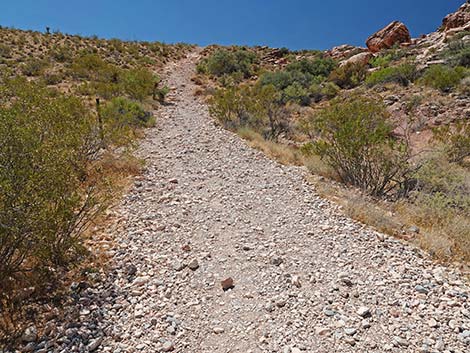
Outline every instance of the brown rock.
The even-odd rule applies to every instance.
[[[384,49],[388,49],[392,47],[396,44],[409,43],[411,42],[411,38],[410,33],[408,29],[402,22],[394,21],[384,28],[374,34],[368,38],[366,42],[367,46],[371,52],[378,52]]]
[[[221,280],[221,285],[223,290],[226,291],[230,289],[234,288],[234,280],[230,277],[226,279],[222,281]]]
[[[443,20],[443,25],[442,23],[443,29],[447,31],[454,28],[463,27],[470,23],[470,4],[464,4],[454,13],[447,15]]]

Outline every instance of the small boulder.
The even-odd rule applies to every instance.
[[[199,267],[199,263],[198,263],[197,259],[193,259],[188,265],[188,268],[192,270],[192,271],[196,271]]]
[[[24,332],[22,336],[22,340],[25,342],[32,342],[36,341],[38,332],[36,327],[34,326],[29,326]]]
[[[364,53],[360,53],[353,56],[348,59],[341,62],[340,66],[344,66],[350,64],[358,64],[367,65],[373,56],[370,52],[362,52]]]
[[[223,280],[221,281],[221,285],[223,290],[226,291],[234,288],[234,280],[230,277]]]

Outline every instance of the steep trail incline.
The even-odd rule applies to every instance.
[[[107,231],[116,244],[111,250],[113,270],[108,281],[94,291],[100,296],[94,309],[100,312],[98,325],[103,333],[100,352],[277,352],[468,352],[470,339],[469,289],[459,272],[435,264],[418,250],[376,232],[343,216],[338,207],[320,198],[305,180],[305,172],[299,168],[281,166],[249,147],[235,135],[215,125],[205,106],[192,95],[196,86],[190,81],[198,56],[197,51],[171,68],[168,84],[174,87],[170,105],[163,107],[155,129],[150,130],[139,151],[147,164],[146,169],[115,212],[120,223]],[[230,277],[234,279],[234,288],[223,292],[220,281]]]

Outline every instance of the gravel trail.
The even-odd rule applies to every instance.
[[[108,279],[97,287],[84,291],[90,300],[83,300],[82,322],[93,316],[97,334],[86,341],[85,350],[104,352],[283,352],[470,352],[469,287],[460,271],[435,264],[423,252],[377,232],[342,215],[339,207],[319,197],[305,179],[306,173],[302,168],[282,166],[249,147],[235,135],[215,125],[205,106],[193,96],[195,85],[190,81],[199,53],[195,52],[169,68],[168,84],[173,87],[169,105],[162,108],[156,127],[149,131],[139,150],[139,155],[146,160],[146,168],[116,211],[116,224],[107,230],[115,245],[110,250],[114,267]],[[223,291],[221,281],[233,278],[233,287]]]

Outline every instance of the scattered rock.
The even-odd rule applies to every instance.
[[[427,294],[429,293],[429,289],[428,289],[421,285],[416,285],[415,288],[416,291],[423,294]]]
[[[357,310],[357,314],[362,317],[365,318],[371,317],[371,313],[369,308],[364,306],[362,306]]]
[[[162,346],[162,351],[165,352],[173,351],[174,349],[174,345],[172,341],[167,340],[167,341],[164,342]]]
[[[224,328],[220,327],[215,327],[213,330],[214,333],[216,334],[220,334],[224,332]]]
[[[98,337],[90,342],[87,347],[90,352],[91,352],[95,350],[102,344],[103,338],[104,337]]]
[[[189,269],[193,270],[191,271],[195,271],[199,268],[199,264],[197,260],[198,259],[193,259],[188,265]]]
[[[178,272],[183,270],[186,266],[182,261],[176,260],[178,261],[173,262],[172,266],[173,270],[177,271]]]
[[[221,285],[223,290],[226,291],[234,288],[234,280],[230,277],[223,280],[221,281]]]
[[[26,329],[21,337],[23,342],[32,342],[36,341],[38,332],[36,326],[32,325]]]

